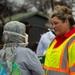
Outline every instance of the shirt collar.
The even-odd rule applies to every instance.
[[[71,36],[71,35],[75,33],[75,27],[71,29],[68,33],[64,34],[65,35],[61,38],[67,38]],[[57,41],[60,37],[56,36]]]

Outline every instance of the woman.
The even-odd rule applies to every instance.
[[[3,35],[4,40],[4,44],[5,43],[3,48],[4,49],[0,50],[0,75],[44,75],[44,72],[40,63],[35,53],[33,52],[28,48],[26,48],[27,44],[28,44],[28,40],[26,39],[28,39],[28,35],[25,33],[26,29],[25,25],[23,23],[16,21],[10,21],[12,22],[8,22],[6,25],[5,23]]]
[[[45,71],[46,75],[75,75],[75,28],[73,27],[74,23],[75,23],[73,18],[71,9],[65,6],[58,6],[60,5],[56,6],[53,12],[52,11],[52,15],[50,15],[50,17],[49,21],[51,22],[52,26],[53,30],[54,29],[56,36],[54,40],[52,42],[47,50],[46,55],[44,66]]]

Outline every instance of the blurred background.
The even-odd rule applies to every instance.
[[[35,51],[39,40],[42,34],[48,31],[48,28],[52,27],[51,26],[48,22],[48,13],[51,11],[53,11],[55,6],[59,4],[60,5],[65,5],[71,8],[72,10],[73,17],[75,18],[75,0],[0,0],[0,47],[1,49],[3,44],[2,35],[3,31],[3,27],[5,24],[6,23],[12,20],[15,20],[25,23],[26,25],[27,30],[26,31],[29,35],[29,43],[28,47],[32,49],[34,51]]]

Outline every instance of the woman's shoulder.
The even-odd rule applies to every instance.
[[[34,53],[30,48],[24,47],[17,47],[17,52],[25,54],[33,54]]]

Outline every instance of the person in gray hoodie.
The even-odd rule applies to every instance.
[[[22,23],[17,21],[9,21],[11,22],[6,23],[4,27],[3,35],[4,45],[3,47],[0,51],[0,67],[3,67],[1,68],[0,69],[0,75],[44,75],[44,71],[40,62],[37,56],[31,49],[25,47],[28,45],[28,35],[24,32],[26,32],[26,29],[25,24]]]

